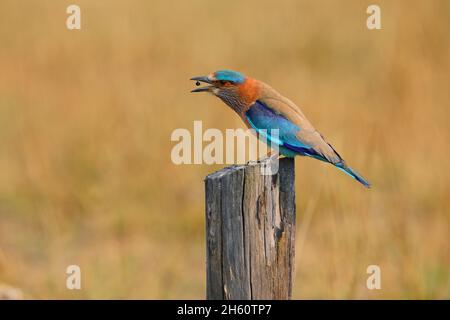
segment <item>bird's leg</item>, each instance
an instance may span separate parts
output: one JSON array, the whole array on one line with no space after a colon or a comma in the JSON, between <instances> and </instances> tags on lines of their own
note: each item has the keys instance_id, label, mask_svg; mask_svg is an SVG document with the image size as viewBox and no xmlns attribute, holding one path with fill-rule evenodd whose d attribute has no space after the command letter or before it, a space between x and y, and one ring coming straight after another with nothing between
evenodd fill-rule
<instances>
[{"instance_id":1,"label":"bird's leg","mask_svg":"<svg viewBox=\"0 0 450 320\"><path fill-rule=\"evenodd\" d=\"M278 158L281 155L277 152L273 152L272 150L269 150L265 155L255 160L251 160L246 163L248 165L256 164L257 163L261 163L267 161L271 162L272 161Z\"/></svg>"},{"instance_id":2,"label":"bird's leg","mask_svg":"<svg viewBox=\"0 0 450 320\"><path fill-rule=\"evenodd\" d=\"M272 161L273 161L279 158L280 156L279 152L273 152L272 148L271 150L268 151L266 155L258 159L257 162L262 162L267 160Z\"/></svg>"},{"instance_id":3,"label":"bird's leg","mask_svg":"<svg viewBox=\"0 0 450 320\"><path fill-rule=\"evenodd\" d=\"M269 152L266 156L261 158L262 159L258 159L258 163L262 164L260 169L262 175L269 175L271 176L277 173L279 168L279 164L278 160L280 156L279 152Z\"/></svg>"},{"instance_id":4,"label":"bird's leg","mask_svg":"<svg viewBox=\"0 0 450 320\"><path fill-rule=\"evenodd\" d=\"M275 152L272 154L271 155L270 153L269 160L272 161L279 159L280 155L279 152Z\"/></svg>"}]
</instances>

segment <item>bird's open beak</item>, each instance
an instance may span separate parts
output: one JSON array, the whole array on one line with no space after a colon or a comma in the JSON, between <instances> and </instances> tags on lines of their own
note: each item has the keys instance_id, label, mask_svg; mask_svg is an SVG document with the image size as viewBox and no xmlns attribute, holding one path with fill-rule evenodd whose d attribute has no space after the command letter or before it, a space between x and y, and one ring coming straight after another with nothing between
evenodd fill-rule
<instances>
[{"instance_id":1,"label":"bird's open beak","mask_svg":"<svg viewBox=\"0 0 450 320\"><path fill-rule=\"evenodd\" d=\"M196 81L196 85L199 86L201 81L202 82L209 84L212 84L212 82L208 76L197 76L199 77L194 77L189 80L191 80ZM191 90L191 92L209 92L214 86L212 85L208 85L210 86L206 86L198 88Z\"/></svg>"}]
</instances>

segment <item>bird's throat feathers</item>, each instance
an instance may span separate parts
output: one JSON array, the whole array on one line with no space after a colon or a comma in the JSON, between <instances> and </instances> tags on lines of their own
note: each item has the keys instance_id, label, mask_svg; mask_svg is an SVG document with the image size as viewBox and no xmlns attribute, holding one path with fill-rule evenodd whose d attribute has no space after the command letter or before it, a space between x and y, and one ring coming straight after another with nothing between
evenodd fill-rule
<instances>
[{"instance_id":1,"label":"bird's throat feathers","mask_svg":"<svg viewBox=\"0 0 450 320\"><path fill-rule=\"evenodd\" d=\"M253 102L257 100L260 92L260 83L256 80L252 78L248 77L246 77L245 81L241 84L238 87L238 93L241 98L243 101L246 107L249 107Z\"/></svg>"}]
</instances>

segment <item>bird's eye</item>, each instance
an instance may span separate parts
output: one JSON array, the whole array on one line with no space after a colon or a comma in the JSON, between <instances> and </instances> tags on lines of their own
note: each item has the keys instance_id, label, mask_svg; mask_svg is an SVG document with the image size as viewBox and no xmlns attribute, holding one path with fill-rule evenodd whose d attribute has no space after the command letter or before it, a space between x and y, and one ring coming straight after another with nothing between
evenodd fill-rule
<instances>
[{"instance_id":1,"label":"bird's eye","mask_svg":"<svg viewBox=\"0 0 450 320\"><path fill-rule=\"evenodd\" d=\"M230 81L221 80L220 83L222 86L227 86L231 84Z\"/></svg>"}]
</instances>

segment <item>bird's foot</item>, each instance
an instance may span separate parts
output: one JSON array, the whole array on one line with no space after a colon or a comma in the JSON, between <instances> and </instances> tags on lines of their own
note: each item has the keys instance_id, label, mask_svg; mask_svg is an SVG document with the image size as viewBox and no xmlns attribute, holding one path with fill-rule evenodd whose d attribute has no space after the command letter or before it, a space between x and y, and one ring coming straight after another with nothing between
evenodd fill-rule
<instances>
[{"instance_id":1,"label":"bird's foot","mask_svg":"<svg viewBox=\"0 0 450 320\"><path fill-rule=\"evenodd\" d=\"M260 163L270 163L280 158L280 154L278 152L272 153L272 151L269 151L266 155L261 157L256 160L251 160L246 163L248 165L254 165Z\"/></svg>"},{"instance_id":2,"label":"bird's foot","mask_svg":"<svg viewBox=\"0 0 450 320\"><path fill-rule=\"evenodd\" d=\"M271 151L268 151L270 152L266 155L258 159L257 162L259 163L268 161L271 162L275 160L279 159L280 155L278 152L273 153L273 155Z\"/></svg>"},{"instance_id":3,"label":"bird's foot","mask_svg":"<svg viewBox=\"0 0 450 320\"><path fill-rule=\"evenodd\" d=\"M253 165L257 164L259 160L251 160L247 161L246 165Z\"/></svg>"}]
</instances>

